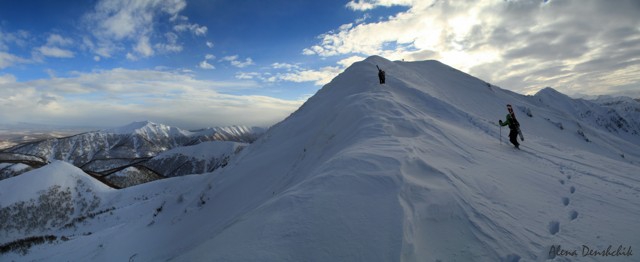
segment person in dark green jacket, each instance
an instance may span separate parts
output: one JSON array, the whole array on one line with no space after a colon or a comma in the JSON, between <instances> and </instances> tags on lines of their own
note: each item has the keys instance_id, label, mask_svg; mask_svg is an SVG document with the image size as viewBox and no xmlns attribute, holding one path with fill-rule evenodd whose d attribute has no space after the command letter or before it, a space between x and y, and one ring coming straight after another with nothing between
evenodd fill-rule
<instances>
[{"instance_id":1,"label":"person in dark green jacket","mask_svg":"<svg viewBox=\"0 0 640 262\"><path fill-rule=\"evenodd\" d=\"M510 131L509 133L509 137L510 141L515 147L519 149L519 143L517 139L519 127L520 126L517 120L514 116L511 110L510 113L506 115L506 121L499 120L499 124L502 126L509 126ZM507 106L510 108L510 105Z\"/></svg>"}]
</instances>

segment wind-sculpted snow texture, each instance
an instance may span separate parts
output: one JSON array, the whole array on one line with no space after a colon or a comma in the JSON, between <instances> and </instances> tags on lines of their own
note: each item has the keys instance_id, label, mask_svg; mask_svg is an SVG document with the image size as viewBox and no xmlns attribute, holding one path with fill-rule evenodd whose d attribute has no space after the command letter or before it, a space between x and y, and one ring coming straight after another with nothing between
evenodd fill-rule
<instances>
[{"instance_id":1,"label":"wind-sculpted snow texture","mask_svg":"<svg viewBox=\"0 0 640 262\"><path fill-rule=\"evenodd\" d=\"M640 215L640 139L618 126L613 130L580 113L587 107L596 115L601 114L596 103L572 100L545 89L537 96L524 96L501 89L435 61L411 62L392 62L379 57L371 57L353 65L324 87L297 111L232 158L227 166L204 176L184 176L161 180L117 191L102 192L99 210L114 209L78 224L74 230L68 229L46 233L68 236L68 240L38 245L24 256L15 252L4 253L7 260L36 259L111 261L502 261L598 261L612 258L599 256L572 257L566 252L550 252L555 245L567 250L582 250L583 245L596 249L606 249L609 245L640 246L638 219ZM506 103L513 104L526 139L520 151L499 140L500 130L496 122L506 116ZM376 64L387 72L386 85L378 85ZM638 254L634 255L619 261L637 260ZM15 177L0 182L12 184Z\"/></svg>"}]
</instances>

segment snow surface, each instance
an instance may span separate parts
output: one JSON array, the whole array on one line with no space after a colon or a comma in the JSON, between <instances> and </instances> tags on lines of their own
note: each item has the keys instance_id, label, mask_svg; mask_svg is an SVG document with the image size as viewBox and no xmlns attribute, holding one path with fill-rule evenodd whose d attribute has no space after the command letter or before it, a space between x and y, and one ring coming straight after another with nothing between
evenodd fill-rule
<instances>
[{"instance_id":1,"label":"snow surface","mask_svg":"<svg viewBox=\"0 0 640 262\"><path fill-rule=\"evenodd\" d=\"M179 128L162 124L155 123L150 121L137 121L121 127L103 130L102 132L111 134L132 135L136 134L153 140L158 137L189 137L212 136L218 136L220 140L227 140L240 139L246 136L253 135L257 136L264 132L264 129L259 127L236 126L220 127L215 127L192 131L183 130Z\"/></svg>"},{"instance_id":2,"label":"snow surface","mask_svg":"<svg viewBox=\"0 0 640 262\"><path fill-rule=\"evenodd\" d=\"M249 144L235 142L225 141L210 141L204 142L194 145L190 146L179 147L163 152L159 154L152 159L156 160L160 160L166 158L172 158L176 155L180 155L197 159L203 160L215 158L218 158L222 156L227 155L236 151L238 147L245 146Z\"/></svg>"},{"instance_id":3,"label":"snow surface","mask_svg":"<svg viewBox=\"0 0 640 262\"><path fill-rule=\"evenodd\" d=\"M161 124L154 123L149 121L140 121L138 122L133 122L127 125L121 127L110 129L104 130L105 133L124 134L137 134L145 137L162 136L167 137L180 136L189 136L190 132L174 127Z\"/></svg>"},{"instance_id":4,"label":"snow surface","mask_svg":"<svg viewBox=\"0 0 640 262\"><path fill-rule=\"evenodd\" d=\"M630 134L624 136L588 119L576 118L575 104L549 89L535 96L523 96L494 86L435 61L413 62L393 62L374 56L353 65L325 86L296 112L274 127L232 159L228 166L205 176L188 176L165 179L121 190L103 190L100 210L111 206L116 209L69 229L56 231L60 235L71 235L70 240L36 246L25 256L15 253L2 254L2 260L111 261L501 261L634 261L639 257L555 257L549 254L551 245L582 251L582 245L603 249L610 245L640 246L638 221L640 217L640 139ZM507 131L496 126L497 119L504 119L507 102L513 105L526 138L520 151L505 143ZM34 198L33 192L15 192L17 177L1 181L3 196L16 194L12 200ZM378 85L376 64L387 72L387 85ZM58 182L46 179L42 187ZM72 166L59 164L60 168L74 170Z\"/></svg>"},{"instance_id":5,"label":"snow surface","mask_svg":"<svg viewBox=\"0 0 640 262\"><path fill-rule=\"evenodd\" d=\"M174 148L193 145L214 140L222 140L249 143L253 142L264 132L263 128L239 126L209 128L192 132L169 126L146 121L132 123L123 127L85 133L63 138L48 139L36 142L22 144L0 152L0 163L4 162L9 163L21 162L36 168L45 164L49 160L61 160L71 163L93 175L102 176L111 185L118 187L125 187L157 179L163 176L177 176L187 174L210 172L221 166L225 166L228 159L236 150L225 144L219 144L220 148L216 148L216 144L208 144L213 147L205 150L204 146L183 150L188 151L196 150L202 152L207 151L207 155L199 154L203 157L209 157L220 151L220 156L208 159L198 159L191 157L176 155L175 159L162 159L162 163L145 161L161 153ZM122 176L132 175L130 179L119 177L116 181L112 181L110 174L133 165L146 165L141 167L130 168L115 175ZM29 170L23 170L17 173L6 169L0 169L0 180L9 177L21 174ZM222 155L223 148L230 150Z\"/></svg>"},{"instance_id":6,"label":"snow surface","mask_svg":"<svg viewBox=\"0 0 640 262\"><path fill-rule=\"evenodd\" d=\"M0 206L6 206L21 200L30 199L38 195L38 192L46 190L53 185L74 188L81 181L89 185L92 191L97 192L106 192L114 190L94 179L85 173L80 169L70 164L63 161L55 161L50 164L42 168L33 170L21 175L7 179L0 184Z\"/></svg>"},{"instance_id":7,"label":"snow surface","mask_svg":"<svg viewBox=\"0 0 640 262\"><path fill-rule=\"evenodd\" d=\"M31 168L30 166L20 163L14 164L4 163L0 163L0 170L5 169L5 167L8 171L17 173L27 169Z\"/></svg>"},{"instance_id":8,"label":"snow surface","mask_svg":"<svg viewBox=\"0 0 640 262\"><path fill-rule=\"evenodd\" d=\"M146 162L143 165L158 173L164 177L168 177L179 176L189 174L200 174L214 171L216 169L226 166L230 158L247 146L249 144L227 141L209 141L190 146L178 147L164 152Z\"/></svg>"},{"instance_id":9,"label":"snow surface","mask_svg":"<svg viewBox=\"0 0 640 262\"><path fill-rule=\"evenodd\" d=\"M54 159L67 161L78 166L82 166L95 160L99 160L115 158L130 158L151 157L161 152L180 146L190 145L213 140L221 140L251 143L265 131L258 127L235 126L210 128L193 132L174 127L146 121L132 123L122 127L86 133L58 139L49 139L31 143L21 144L4 152L38 156L50 161Z\"/></svg>"}]
</instances>

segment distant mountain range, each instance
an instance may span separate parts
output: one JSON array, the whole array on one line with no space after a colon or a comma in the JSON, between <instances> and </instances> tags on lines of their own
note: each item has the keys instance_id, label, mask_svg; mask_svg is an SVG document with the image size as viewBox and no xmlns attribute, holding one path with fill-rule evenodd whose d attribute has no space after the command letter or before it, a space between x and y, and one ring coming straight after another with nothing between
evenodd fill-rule
<instances>
[{"instance_id":1,"label":"distant mountain range","mask_svg":"<svg viewBox=\"0 0 640 262\"><path fill-rule=\"evenodd\" d=\"M120 188L168 177L208 172L225 163L231 155L242 149L245 145L254 141L265 131L264 128L239 126L209 128L193 131L187 131L178 128L146 121L142 121L116 128L84 133L61 138L51 138L22 144L0 151L0 179L11 177L44 165L54 160L61 160L72 164L109 185ZM202 151L204 146L218 155L207 155L206 159L190 156L186 149L171 152L171 149L182 147L192 148L200 144L196 149ZM202 143L210 141L224 141L227 143ZM165 152L159 159L153 159L159 154Z\"/></svg>"},{"instance_id":2,"label":"distant mountain range","mask_svg":"<svg viewBox=\"0 0 640 262\"><path fill-rule=\"evenodd\" d=\"M594 100L574 99L551 88L545 88L533 96L538 101L533 101L545 108L553 109L556 113L549 115L554 117L550 117L544 118L553 123L555 119L569 118L563 121L565 125L577 125L577 131L583 131L580 123L588 125L598 130L604 131L616 134L624 138L636 140L640 138L640 102L634 99L627 97L611 97L601 96ZM599 136L598 132L592 132L592 135ZM558 121L557 125L562 128L563 126Z\"/></svg>"}]
</instances>

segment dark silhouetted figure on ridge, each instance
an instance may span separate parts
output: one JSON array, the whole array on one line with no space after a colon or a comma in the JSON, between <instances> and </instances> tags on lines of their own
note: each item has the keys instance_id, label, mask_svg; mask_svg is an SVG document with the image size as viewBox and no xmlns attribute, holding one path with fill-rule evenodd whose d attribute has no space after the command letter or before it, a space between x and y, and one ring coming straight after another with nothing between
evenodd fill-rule
<instances>
[{"instance_id":1,"label":"dark silhouetted figure on ridge","mask_svg":"<svg viewBox=\"0 0 640 262\"><path fill-rule=\"evenodd\" d=\"M385 84L385 71L381 70L378 66L377 64L376 66L378 69L378 75L380 83L381 84Z\"/></svg>"}]
</instances>

